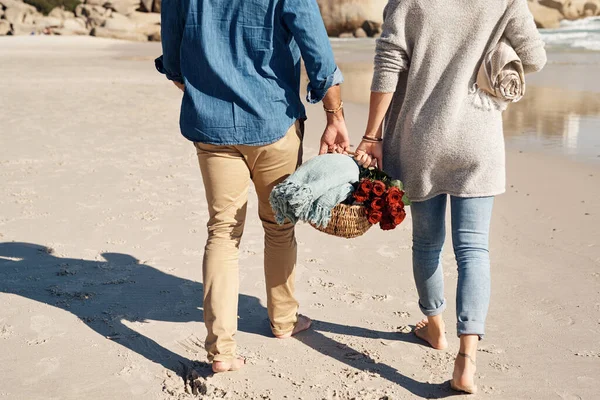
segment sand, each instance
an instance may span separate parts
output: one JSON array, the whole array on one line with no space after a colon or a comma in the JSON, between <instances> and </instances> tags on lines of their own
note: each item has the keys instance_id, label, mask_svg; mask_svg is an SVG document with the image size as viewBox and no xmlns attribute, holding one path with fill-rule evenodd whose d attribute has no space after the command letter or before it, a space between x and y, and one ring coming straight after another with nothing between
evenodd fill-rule
<instances>
[{"instance_id":1,"label":"sand","mask_svg":"<svg viewBox=\"0 0 600 400\"><path fill-rule=\"evenodd\" d=\"M88 38L0 38L0 399L185 399L192 398L273 399L390 399L440 398L452 396L448 383L459 340L454 335L454 295L457 274L450 245L443 254L447 282L449 350L441 352L426 348L408 331L420 318L410 261L410 220L391 233L373 229L363 237L350 241L329 237L304 224L298 227L297 291L302 313L314 318L314 329L286 342L271 338L266 314L262 264L262 238L255 199L251 196L249 218L241 250L241 288L238 342L249 366L236 373L210 377L203 346L201 263L207 214L202 183L193 146L179 135L177 121L180 93L154 71L152 59L161 52L157 44L135 44ZM494 399L600 399L600 165L512 146L508 153L508 192L497 199L492 230L493 293L486 338L478 355L479 397ZM324 120L319 106L310 106L305 147L307 156L315 155ZM355 144L365 126L366 106L357 101L346 108ZM354 62L352 52L338 48L339 62ZM544 88L544 74L538 75L535 86Z\"/></svg>"}]
</instances>

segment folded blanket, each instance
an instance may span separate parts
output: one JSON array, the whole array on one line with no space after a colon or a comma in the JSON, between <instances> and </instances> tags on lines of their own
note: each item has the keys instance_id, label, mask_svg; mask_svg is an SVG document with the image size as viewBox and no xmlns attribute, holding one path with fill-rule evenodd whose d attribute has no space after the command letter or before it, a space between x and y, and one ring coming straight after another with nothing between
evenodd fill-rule
<instances>
[{"instance_id":1,"label":"folded blanket","mask_svg":"<svg viewBox=\"0 0 600 400\"><path fill-rule=\"evenodd\" d=\"M270 202L275 214L276 219L279 224L283 224L287 218L295 224L299 220L312 223L320 227L326 227L331 217L331 210L337 205L347 199L353 191L353 184L359 181L359 166L350 156L338 154L326 154L314 158L305 163L293 174L274 188L270 196Z\"/></svg>"},{"instance_id":2,"label":"folded blanket","mask_svg":"<svg viewBox=\"0 0 600 400\"><path fill-rule=\"evenodd\" d=\"M484 91L500 100L508 102L517 102L525 95L525 77L523 66L519 57L509 42L503 38L492 51L485 55L477 76L477 85L480 90Z\"/></svg>"}]
</instances>

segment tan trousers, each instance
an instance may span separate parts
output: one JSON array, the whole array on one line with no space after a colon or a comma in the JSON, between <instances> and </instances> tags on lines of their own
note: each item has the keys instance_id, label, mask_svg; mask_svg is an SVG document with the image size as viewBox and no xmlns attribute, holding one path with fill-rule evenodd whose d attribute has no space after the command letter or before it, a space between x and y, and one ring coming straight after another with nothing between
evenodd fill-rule
<instances>
[{"instance_id":1,"label":"tan trousers","mask_svg":"<svg viewBox=\"0 0 600 400\"><path fill-rule=\"evenodd\" d=\"M288 131L284 138L273 144L262 146L219 146L195 143L205 187L209 211L208 234L203 263L204 305L204 318L208 333L205 344L209 361L229 361L236 356L235 334L237 330L237 319L239 287L239 272L238 268L239 246L243 232L247 207L247 198L250 180L254 182L259 202L259 214L265 233L264 265L267 295L267 307L273 333L279 335L291 332L297 320L298 303L294 297L294 271L297 255L297 248L293 224L287 223L281 226L276 223L269 199L272 188L293 173L301 163L303 127L302 122L296 122Z\"/></svg>"}]
</instances>

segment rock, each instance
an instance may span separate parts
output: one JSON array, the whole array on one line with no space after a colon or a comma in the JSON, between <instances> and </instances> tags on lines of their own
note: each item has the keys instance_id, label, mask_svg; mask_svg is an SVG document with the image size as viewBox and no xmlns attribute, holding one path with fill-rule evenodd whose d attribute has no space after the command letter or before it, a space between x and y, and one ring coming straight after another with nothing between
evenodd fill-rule
<instances>
[{"instance_id":1,"label":"rock","mask_svg":"<svg viewBox=\"0 0 600 400\"><path fill-rule=\"evenodd\" d=\"M23 23L26 14L24 13L26 12L19 8L9 8L5 10L4 19L10 23L13 24L18 24Z\"/></svg>"},{"instance_id":2,"label":"rock","mask_svg":"<svg viewBox=\"0 0 600 400\"><path fill-rule=\"evenodd\" d=\"M100 6L94 6L85 4L81 4L76 7L75 11L75 15L80 18L84 18L88 23L90 27L102 26L106 20L110 15L108 15L110 11Z\"/></svg>"},{"instance_id":3,"label":"rock","mask_svg":"<svg viewBox=\"0 0 600 400\"><path fill-rule=\"evenodd\" d=\"M141 0L141 8L145 11L149 13L151 13L153 9L154 0Z\"/></svg>"},{"instance_id":4,"label":"rock","mask_svg":"<svg viewBox=\"0 0 600 400\"><path fill-rule=\"evenodd\" d=\"M353 33L345 32L347 33L343 33L339 35L339 38L345 39L354 38L354 34Z\"/></svg>"},{"instance_id":5,"label":"rock","mask_svg":"<svg viewBox=\"0 0 600 400\"><path fill-rule=\"evenodd\" d=\"M365 21L362 26L362 28L366 33L369 37L375 37L376 35L381 33L381 30L382 24L378 23L374 21Z\"/></svg>"},{"instance_id":6,"label":"rock","mask_svg":"<svg viewBox=\"0 0 600 400\"><path fill-rule=\"evenodd\" d=\"M11 25L8 21L4 20L0 20L0 36L4 36L8 34L11 30Z\"/></svg>"},{"instance_id":7,"label":"rock","mask_svg":"<svg viewBox=\"0 0 600 400\"><path fill-rule=\"evenodd\" d=\"M90 5L100 6L104 6L110 2L107 0L85 0L85 4Z\"/></svg>"},{"instance_id":8,"label":"rock","mask_svg":"<svg viewBox=\"0 0 600 400\"><path fill-rule=\"evenodd\" d=\"M64 20L74 18L75 14L74 13L69 11L65 11L64 8L59 7L55 7L48 15L50 17L59 18Z\"/></svg>"},{"instance_id":9,"label":"rock","mask_svg":"<svg viewBox=\"0 0 600 400\"><path fill-rule=\"evenodd\" d=\"M389 0L372 0L368 1L362 0L317 0L327 31L330 36L338 36L342 33L347 32L354 32L356 29L361 28L365 21L372 21L378 24L383 24L383 9Z\"/></svg>"},{"instance_id":10,"label":"rock","mask_svg":"<svg viewBox=\"0 0 600 400\"><path fill-rule=\"evenodd\" d=\"M566 19L573 20L588 16L592 16L600 14L600 0L538 0L539 5L553 9L554 9L561 13ZM537 15L535 12L534 15L537 19ZM529 4L531 9L531 1Z\"/></svg>"},{"instance_id":11,"label":"rock","mask_svg":"<svg viewBox=\"0 0 600 400\"><path fill-rule=\"evenodd\" d=\"M151 41L156 42L161 42L161 34L160 29L159 31L154 33L150 35L149 35L148 39Z\"/></svg>"},{"instance_id":12,"label":"rock","mask_svg":"<svg viewBox=\"0 0 600 400\"><path fill-rule=\"evenodd\" d=\"M533 2L528 2L529 7L534 17L534 19L538 28L544 28L549 29L558 28L560 25L560 21L564 19L564 17L561 12L554 8L547 7L537 3Z\"/></svg>"},{"instance_id":13,"label":"rock","mask_svg":"<svg viewBox=\"0 0 600 400\"><path fill-rule=\"evenodd\" d=\"M569 0L563 2L562 12L566 19L575 20L581 18L586 17L586 10L593 11L591 10L595 7L593 16L598 8L600 2L592 0Z\"/></svg>"},{"instance_id":14,"label":"rock","mask_svg":"<svg viewBox=\"0 0 600 400\"><path fill-rule=\"evenodd\" d=\"M25 25L34 25L36 20L42 17L44 15L40 14L26 13L23 22Z\"/></svg>"},{"instance_id":15,"label":"rock","mask_svg":"<svg viewBox=\"0 0 600 400\"><path fill-rule=\"evenodd\" d=\"M150 38L151 36L154 37L160 37L161 33L161 26L159 25L142 25L144 26L139 26L135 31L143 34Z\"/></svg>"},{"instance_id":16,"label":"rock","mask_svg":"<svg viewBox=\"0 0 600 400\"><path fill-rule=\"evenodd\" d=\"M55 35L66 36L75 36L79 35L81 36L85 36L89 35L89 31L87 30L72 30L63 28L59 28L57 29L53 29L52 31Z\"/></svg>"},{"instance_id":17,"label":"rock","mask_svg":"<svg viewBox=\"0 0 600 400\"><path fill-rule=\"evenodd\" d=\"M66 19L63 24L64 31L69 31L76 35L85 35L89 34L89 29L87 29L87 25L85 19L81 18L75 18L71 19Z\"/></svg>"},{"instance_id":18,"label":"rock","mask_svg":"<svg viewBox=\"0 0 600 400\"><path fill-rule=\"evenodd\" d=\"M95 27L91 32L91 36L114 39L125 40L131 41L144 42L148 41L148 37L140 33L136 32L131 32L115 30L108 29L101 27Z\"/></svg>"},{"instance_id":19,"label":"rock","mask_svg":"<svg viewBox=\"0 0 600 400\"><path fill-rule=\"evenodd\" d=\"M156 13L152 13L138 12L137 11L128 16L130 20L134 21L138 26L149 25L160 25L161 21L161 15Z\"/></svg>"},{"instance_id":20,"label":"rock","mask_svg":"<svg viewBox=\"0 0 600 400\"><path fill-rule=\"evenodd\" d=\"M359 28L354 31L354 37L359 38L364 38L369 37L363 28Z\"/></svg>"},{"instance_id":21,"label":"rock","mask_svg":"<svg viewBox=\"0 0 600 400\"><path fill-rule=\"evenodd\" d=\"M63 20L58 18L47 16L43 16L35 18L34 23L37 27L44 28L52 28L54 27L59 28L63 26Z\"/></svg>"},{"instance_id":22,"label":"rock","mask_svg":"<svg viewBox=\"0 0 600 400\"><path fill-rule=\"evenodd\" d=\"M3 5L5 9L6 8L16 8L21 10L25 13L37 13L37 9L35 7L25 3L21 1L11 0L0 0L0 5Z\"/></svg>"},{"instance_id":23,"label":"rock","mask_svg":"<svg viewBox=\"0 0 600 400\"><path fill-rule=\"evenodd\" d=\"M106 19L102 27L110 30L129 31L136 31L137 26L134 22L125 16L117 13L113 13L112 18Z\"/></svg>"},{"instance_id":24,"label":"rock","mask_svg":"<svg viewBox=\"0 0 600 400\"><path fill-rule=\"evenodd\" d=\"M12 35L18 36L33 35L38 34L41 32L39 28L34 25L29 25L21 23L13 23L12 26Z\"/></svg>"},{"instance_id":25,"label":"rock","mask_svg":"<svg viewBox=\"0 0 600 400\"><path fill-rule=\"evenodd\" d=\"M156 13L161 13L161 0L154 0L153 8L153 12Z\"/></svg>"},{"instance_id":26,"label":"rock","mask_svg":"<svg viewBox=\"0 0 600 400\"><path fill-rule=\"evenodd\" d=\"M111 0L106 4L109 4L109 8L121 14L126 15L130 14L137 10L140 6L141 0Z\"/></svg>"}]
</instances>

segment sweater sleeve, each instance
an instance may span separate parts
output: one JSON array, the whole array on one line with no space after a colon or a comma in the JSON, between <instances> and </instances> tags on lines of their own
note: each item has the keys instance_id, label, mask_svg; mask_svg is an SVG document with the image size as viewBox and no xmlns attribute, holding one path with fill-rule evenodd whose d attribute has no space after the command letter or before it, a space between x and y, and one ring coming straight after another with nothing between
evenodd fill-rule
<instances>
[{"instance_id":1,"label":"sweater sleeve","mask_svg":"<svg viewBox=\"0 0 600 400\"><path fill-rule=\"evenodd\" d=\"M514 9L505 31L505 35L511 44L521 60L526 73L536 72L540 70L545 66L547 59L542 38L536 27L533 16L530 11L527 4L527 0L514 0L511 5Z\"/></svg>"},{"instance_id":2,"label":"sweater sleeve","mask_svg":"<svg viewBox=\"0 0 600 400\"><path fill-rule=\"evenodd\" d=\"M375 92L390 93L395 93L400 74L408 69L410 63L406 48L406 39L404 30L406 25L405 12L401 8L399 0L390 0L384 11L384 20L381 37L377 40L376 49L376 53L374 61L374 74L372 82L371 91Z\"/></svg>"}]
</instances>

